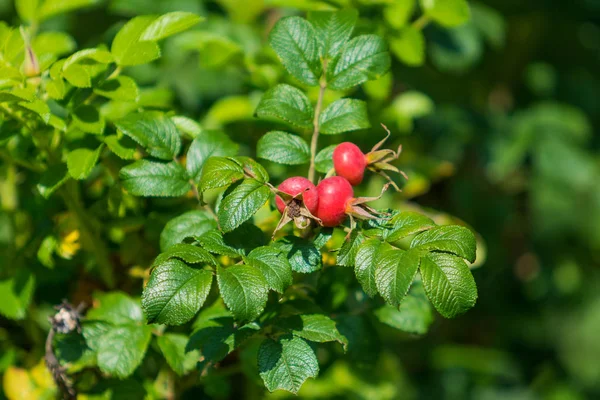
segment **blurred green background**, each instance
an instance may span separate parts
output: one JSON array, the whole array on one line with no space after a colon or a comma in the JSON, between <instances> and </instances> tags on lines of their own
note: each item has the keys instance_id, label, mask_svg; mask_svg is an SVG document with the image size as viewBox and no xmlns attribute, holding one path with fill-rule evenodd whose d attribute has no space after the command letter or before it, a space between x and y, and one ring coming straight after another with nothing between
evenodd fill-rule
<instances>
[{"instance_id":1,"label":"blurred green background","mask_svg":"<svg viewBox=\"0 0 600 400\"><path fill-rule=\"evenodd\" d=\"M78 48L109 42L124 20L136 15L180 10L195 12L208 18L197 28L164 42L161 61L148 66L130 68L125 71L148 89L148 100L156 108L174 109L201 122L204 128L221 128L251 156L258 138L274 125L252 117L262 92L277 82L290 80L266 45L266 35L277 17L349 5L360 10L359 31L380 33L389 40L394 57L391 73L377 81L368 83L351 95L368 100L373 128L347 136L366 150L385 135L378 123L384 123L394 133L389 147L404 145L399 165L410 177L401 194L386 194L379 204L436 210L438 220L460 218L480 234L482 241L478 267L473 271L480 291L477 307L453 321L437 318L429 333L422 337L403 336L391 328L379 327L382 343L368 343L373 356L383 347L375 368L363 370L343 359L323 365L319 380L308 382L300 393L300 398L381 399L537 399L560 400L600 398L600 135L596 134L600 120L600 0L493 0L470 2L473 16L468 23L451 29L429 23L423 30L426 39L424 63L407 53L397 37L402 28L392 7L404 0L110 0L45 22L41 29L68 31L76 40ZM216 398L239 398L235 375L222 377L200 395ZM59 300L62 293L49 293L56 280L56 269L38 283L34 301L43 309ZM29 350L26 338L21 348L1 346L0 373ZM0 343L14 342L17 324L0 316ZM0 0L0 19L14 25L20 24L11 0ZM275 183L290 172L274 165L268 165ZM7 224L0 223L0 241L12 235ZM262 391L244 390L247 398L262 397ZM374 178L363 190L382 186ZM118 108L103 112L119 114Z\"/></svg>"}]
</instances>

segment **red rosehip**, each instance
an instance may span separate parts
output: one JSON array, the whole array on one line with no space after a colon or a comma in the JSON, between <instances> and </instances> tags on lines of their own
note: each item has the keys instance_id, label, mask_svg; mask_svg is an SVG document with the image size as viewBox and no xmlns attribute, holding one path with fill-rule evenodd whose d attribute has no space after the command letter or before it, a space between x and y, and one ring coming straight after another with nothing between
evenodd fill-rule
<instances>
[{"instance_id":1,"label":"red rosehip","mask_svg":"<svg viewBox=\"0 0 600 400\"><path fill-rule=\"evenodd\" d=\"M302 193L302 199L304 204L311 214L314 214L317 210L319 199L315 185L306 178L297 176L289 178L283 181L278 187L279 190L292 196L295 196ZM276 206L281 213L285 211L286 204L280 196L276 196Z\"/></svg>"},{"instance_id":2,"label":"red rosehip","mask_svg":"<svg viewBox=\"0 0 600 400\"><path fill-rule=\"evenodd\" d=\"M354 195L352 187L346 178L339 176L335 176L322 180L317 186L317 191L319 200L316 215L322 221L322 225L326 227L334 227L340 225L346 218L346 214L347 208L352 200Z\"/></svg>"},{"instance_id":3,"label":"red rosehip","mask_svg":"<svg viewBox=\"0 0 600 400\"><path fill-rule=\"evenodd\" d=\"M335 170L337 175L346 178L351 185L355 186L360 184L363 178L365 169L367 165L367 161L365 156L358 146L349 142L345 142L338 145L333 152L333 161Z\"/></svg>"}]
</instances>

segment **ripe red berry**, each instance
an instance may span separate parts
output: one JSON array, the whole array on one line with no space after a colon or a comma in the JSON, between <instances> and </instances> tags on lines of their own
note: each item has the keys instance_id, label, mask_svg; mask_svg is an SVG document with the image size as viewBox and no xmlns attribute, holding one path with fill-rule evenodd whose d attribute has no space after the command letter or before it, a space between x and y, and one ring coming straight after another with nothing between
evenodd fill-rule
<instances>
[{"instance_id":1,"label":"ripe red berry","mask_svg":"<svg viewBox=\"0 0 600 400\"><path fill-rule=\"evenodd\" d=\"M339 176L335 176L322 180L316 187L319 199L316 215L322 222L323 226L328 227L334 227L339 225L345 220L347 208L354 195L352 187L346 178Z\"/></svg>"},{"instance_id":2,"label":"ripe red berry","mask_svg":"<svg viewBox=\"0 0 600 400\"><path fill-rule=\"evenodd\" d=\"M337 175L346 178L351 185L355 186L361 183L363 178L365 169L367 165L367 161L363 153L358 146L349 142L345 142L338 145L333 152L333 161L335 170Z\"/></svg>"},{"instance_id":3,"label":"ripe red berry","mask_svg":"<svg viewBox=\"0 0 600 400\"><path fill-rule=\"evenodd\" d=\"M279 190L292 196L295 196L301 193L304 204L311 214L314 214L317 210L318 203L319 199L315 185L307 179L303 177L292 177L283 181L278 187ZM286 205L284 201L280 196L276 196L276 205L279 211L283 213L285 209Z\"/></svg>"}]
</instances>

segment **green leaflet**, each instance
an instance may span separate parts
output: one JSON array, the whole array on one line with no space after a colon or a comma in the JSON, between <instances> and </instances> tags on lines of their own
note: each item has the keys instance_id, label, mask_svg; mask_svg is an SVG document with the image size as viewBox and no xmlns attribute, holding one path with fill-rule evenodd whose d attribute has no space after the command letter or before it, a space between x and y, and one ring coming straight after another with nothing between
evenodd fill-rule
<instances>
[{"instance_id":1,"label":"green leaflet","mask_svg":"<svg viewBox=\"0 0 600 400\"><path fill-rule=\"evenodd\" d=\"M379 321L394 328L407 332L415 334L426 334L429 328L434 319L432 308L430 303L425 294L422 283L415 282L402 302L399 308L389 305L385 305L373 312Z\"/></svg>"},{"instance_id":2,"label":"green leaflet","mask_svg":"<svg viewBox=\"0 0 600 400\"><path fill-rule=\"evenodd\" d=\"M329 172L333 167L333 153L337 145L331 145L318 152L315 158L315 168L318 172L325 173Z\"/></svg>"},{"instance_id":3,"label":"green leaflet","mask_svg":"<svg viewBox=\"0 0 600 400\"><path fill-rule=\"evenodd\" d=\"M218 301L209 307L201 311L194 325L194 330L186 347L187 352L197 348L204 357L203 363L213 363L221 361L226 356L241 345L244 341L259 331L260 326L253 322L241 326L237 326L236 322L229 311L225 309L221 301Z\"/></svg>"},{"instance_id":4,"label":"green leaflet","mask_svg":"<svg viewBox=\"0 0 600 400\"><path fill-rule=\"evenodd\" d=\"M375 271L378 265L378 259L381 254L388 250L392 249L390 245L377 239L367 239L359 246L355 256L355 274L358 281L367 295L373 298L378 292L375 277Z\"/></svg>"},{"instance_id":5,"label":"green leaflet","mask_svg":"<svg viewBox=\"0 0 600 400\"><path fill-rule=\"evenodd\" d=\"M69 173L73 178L79 180L87 178L96 164L103 148L103 144L94 150L85 148L79 148L72 151L67 155L67 165Z\"/></svg>"},{"instance_id":6,"label":"green leaflet","mask_svg":"<svg viewBox=\"0 0 600 400\"><path fill-rule=\"evenodd\" d=\"M191 371L195 368L197 363L200 358L200 352L195 350L186 353L185 351L188 340L187 336L182 334L167 333L157 337L157 344L166 360L169 365L177 375L182 376Z\"/></svg>"},{"instance_id":7,"label":"green leaflet","mask_svg":"<svg viewBox=\"0 0 600 400\"><path fill-rule=\"evenodd\" d=\"M246 179L229 193L222 201L217 213L221 227L226 232L232 231L254 215L267 201L271 194L269 188L259 181L255 179Z\"/></svg>"},{"instance_id":8,"label":"green leaflet","mask_svg":"<svg viewBox=\"0 0 600 400\"><path fill-rule=\"evenodd\" d=\"M453 27L461 25L469 20L471 15L469 6L466 0L420 0L420 4L425 14L432 18L433 20L446 27Z\"/></svg>"},{"instance_id":9,"label":"green leaflet","mask_svg":"<svg viewBox=\"0 0 600 400\"><path fill-rule=\"evenodd\" d=\"M236 181L243 179L244 175L243 168L238 161L231 158L221 157L210 157L203 165L199 185L201 191L229 186Z\"/></svg>"},{"instance_id":10,"label":"green leaflet","mask_svg":"<svg viewBox=\"0 0 600 400\"><path fill-rule=\"evenodd\" d=\"M184 213L170 220L163 229L160 236L160 245L161 251L165 252L178 243L183 242L186 238L190 238L200 236L217 226L216 222L212 216L206 212L198 210L193 210Z\"/></svg>"},{"instance_id":11,"label":"green leaflet","mask_svg":"<svg viewBox=\"0 0 600 400\"><path fill-rule=\"evenodd\" d=\"M329 88L337 90L347 89L360 84L366 81L376 79L386 73L390 67L390 59L386 44L383 39L375 35L362 35L354 38L345 45L340 54L331 64L327 69L327 80Z\"/></svg>"},{"instance_id":12,"label":"green leaflet","mask_svg":"<svg viewBox=\"0 0 600 400\"><path fill-rule=\"evenodd\" d=\"M285 84L280 84L265 92L256 110L256 115L261 118L282 122L289 125L306 130L312 130L313 126L314 110L309 100L302 91L292 86Z\"/></svg>"},{"instance_id":13,"label":"green leaflet","mask_svg":"<svg viewBox=\"0 0 600 400\"><path fill-rule=\"evenodd\" d=\"M261 271L267 282L270 289L283 293L288 286L292 284L292 269L285 252L270 246L262 246L251 251L245 259L246 264L254 267Z\"/></svg>"},{"instance_id":14,"label":"green leaflet","mask_svg":"<svg viewBox=\"0 0 600 400\"><path fill-rule=\"evenodd\" d=\"M99 294L94 297L99 306L89 311L83 327L83 334L89 347L96 352L98 366L102 372L124 378L129 377L142 361L151 338L151 327L143 325L143 316L139 302L120 292L113 292L104 294Z\"/></svg>"},{"instance_id":15,"label":"green leaflet","mask_svg":"<svg viewBox=\"0 0 600 400\"><path fill-rule=\"evenodd\" d=\"M321 74L321 67L319 57L319 50L314 30L311 24L303 18L297 17L284 17L277 22L271 31L269 37L269 41L271 46L288 72L298 79L301 82L311 86L316 86L319 82L319 78Z\"/></svg>"},{"instance_id":16,"label":"green leaflet","mask_svg":"<svg viewBox=\"0 0 600 400\"><path fill-rule=\"evenodd\" d=\"M293 165L307 164L310 160L310 149L307 143L301 137L284 132L278 131L272 131L261 137L257 144L257 156L261 158L282 164Z\"/></svg>"},{"instance_id":17,"label":"green leaflet","mask_svg":"<svg viewBox=\"0 0 600 400\"><path fill-rule=\"evenodd\" d=\"M212 272L191 268L178 259L170 259L157 266L152 272L148 283L144 289L142 297L142 306L148 323L158 323L170 325L180 325L191 320L203 304L210 290L212 279Z\"/></svg>"},{"instance_id":18,"label":"green leaflet","mask_svg":"<svg viewBox=\"0 0 600 400\"><path fill-rule=\"evenodd\" d=\"M406 295L417 273L420 262L420 256L418 252L414 251L395 250L387 250L377 257L377 265L375 271L375 280L378 290L384 299L390 304L398 307Z\"/></svg>"},{"instance_id":19,"label":"green leaflet","mask_svg":"<svg viewBox=\"0 0 600 400\"><path fill-rule=\"evenodd\" d=\"M355 264L355 258L359 248L361 244L365 239L364 235L361 234L358 230L354 230L349 238L345 241L340 249L339 249L336 260L336 264L342 266L346 266L353 267Z\"/></svg>"},{"instance_id":20,"label":"green leaflet","mask_svg":"<svg viewBox=\"0 0 600 400\"><path fill-rule=\"evenodd\" d=\"M184 12L173 12L158 16L148 15L135 17L126 23L119 31L115 37L111 47L111 51L117 63L122 66L126 66L143 64L152 61L160 56L160 49L155 42L164 38L188 29L202 20L201 18L193 14Z\"/></svg>"},{"instance_id":21,"label":"green leaflet","mask_svg":"<svg viewBox=\"0 0 600 400\"><path fill-rule=\"evenodd\" d=\"M364 101L352 99L341 99L332 103L324 110L319 119L320 128L320 132L324 134L337 134L345 132L369 128L370 124L368 116L366 103Z\"/></svg>"},{"instance_id":22,"label":"green leaflet","mask_svg":"<svg viewBox=\"0 0 600 400\"><path fill-rule=\"evenodd\" d=\"M171 160L178 155L181 147L181 140L175 124L169 118L162 114L157 112L146 112L137 114L131 114L124 118L115 122L115 124L120 131L134 140L143 147L153 156L165 160Z\"/></svg>"},{"instance_id":23,"label":"green leaflet","mask_svg":"<svg viewBox=\"0 0 600 400\"><path fill-rule=\"evenodd\" d=\"M205 249L193 245L182 243L178 243L169 247L168 250L160 254L154 261L153 265L159 265L172 258L177 258L182 260L189 264L194 264L207 263L216 266L218 261Z\"/></svg>"},{"instance_id":24,"label":"green leaflet","mask_svg":"<svg viewBox=\"0 0 600 400\"><path fill-rule=\"evenodd\" d=\"M428 255L421 258L421 265L420 269L424 288L427 296L439 313L447 318L453 318L465 312L474 306L477 298L477 289L475 281L465 261L458 257L451 254L439 253L429 253Z\"/></svg>"},{"instance_id":25,"label":"green leaflet","mask_svg":"<svg viewBox=\"0 0 600 400\"><path fill-rule=\"evenodd\" d=\"M102 82L97 88L94 88L94 92L104 97L114 100L133 102L137 100L139 92L136 82L131 78L124 76L119 76L119 77Z\"/></svg>"},{"instance_id":26,"label":"green leaflet","mask_svg":"<svg viewBox=\"0 0 600 400\"><path fill-rule=\"evenodd\" d=\"M311 348L303 339L289 335L280 337L277 341L270 339L266 339L261 345L258 354L258 364L260 376L263 380L266 387L270 392L280 389L285 390L296 394L306 379L317 376L319 372L319 366L315 353Z\"/></svg>"},{"instance_id":27,"label":"green leaflet","mask_svg":"<svg viewBox=\"0 0 600 400\"><path fill-rule=\"evenodd\" d=\"M226 268L217 267L217 280L222 298L229 309L237 320L246 322L251 321L258 317L264 310L268 297L268 285L263 275L256 268L246 265L234 265Z\"/></svg>"},{"instance_id":28,"label":"green leaflet","mask_svg":"<svg viewBox=\"0 0 600 400\"><path fill-rule=\"evenodd\" d=\"M104 132L105 126L105 121L103 117L99 113L98 109L90 105L83 105L78 107L74 110L72 114L73 120L73 125L78 128L84 132L100 135Z\"/></svg>"},{"instance_id":29,"label":"green leaflet","mask_svg":"<svg viewBox=\"0 0 600 400\"><path fill-rule=\"evenodd\" d=\"M294 236L287 236L272 244L272 246L285 252L290 263L293 271L303 273L310 273L322 269L322 257L320 251L315 247L314 243L302 238Z\"/></svg>"},{"instance_id":30,"label":"green leaflet","mask_svg":"<svg viewBox=\"0 0 600 400\"><path fill-rule=\"evenodd\" d=\"M305 314L303 315L296 315L279 319L275 323L278 328L286 330L294 335L310 341L322 343L326 342L337 341L345 347L347 346L347 340L338 330L336 326L336 322L327 316L322 314Z\"/></svg>"},{"instance_id":31,"label":"green leaflet","mask_svg":"<svg viewBox=\"0 0 600 400\"><path fill-rule=\"evenodd\" d=\"M400 30L398 34L390 39L390 49L399 60L410 66L421 66L425 61L425 39L421 30L419 30L411 26L408 26Z\"/></svg>"},{"instance_id":32,"label":"green leaflet","mask_svg":"<svg viewBox=\"0 0 600 400\"><path fill-rule=\"evenodd\" d=\"M451 253L463 258L470 262L474 262L476 257L476 240L474 235L471 230L460 226L453 225L449 226L440 226L433 228L418 235L411 242L411 248L423 249L433 251L439 251Z\"/></svg>"},{"instance_id":33,"label":"green leaflet","mask_svg":"<svg viewBox=\"0 0 600 400\"><path fill-rule=\"evenodd\" d=\"M185 169L180 165L174 162L166 163L162 163L143 160L139 160L121 169L119 176L125 189L133 195L149 197L157 196L163 197L184 196L191 188Z\"/></svg>"},{"instance_id":34,"label":"green leaflet","mask_svg":"<svg viewBox=\"0 0 600 400\"><path fill-rule=\"evenodd\" d=\"M347 9L334 12L318 11L308 13L308 20L314 28L316 38L319 44L319 54L323 57L332 58L338 54L341 49L350 37L358 18L358 12L353 9Z\"/></svg>"},{"instance_id":35,"label":"green leaflet","mask_svg":"<svg viewBox=\"0 0 600 400\"><path fill-rule=\"evenodd\" d=\"M239 146L229 139L227 135L219 131L215 131L205 130L197 135L192 142L187 152L186 163L186 168L189 175L196 183L200 182L202 170L204 165L210 157L217 156L234 156L238 151Z\"/></svg>"}]
</instances>

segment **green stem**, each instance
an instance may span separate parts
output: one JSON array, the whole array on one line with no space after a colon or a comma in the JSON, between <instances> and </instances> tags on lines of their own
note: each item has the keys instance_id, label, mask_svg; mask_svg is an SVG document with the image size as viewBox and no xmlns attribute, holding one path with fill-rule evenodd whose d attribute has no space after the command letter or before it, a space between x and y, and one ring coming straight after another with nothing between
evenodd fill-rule
<instances>
[{"instance_id":1,"label":"green stem","mask_svg":"<svg viewBox=\"0 0 600 400\"><path fill-rule=\"evenodd\" d=\"M321 79L319 95L315 109L313 124L313 133L311 141L311 154L310 165L309 169L308 178L311 182L315 183L315 159L317 151L319 132L319 120L321 112L324 95L326 88L326 82Z\"/></svg>"},{"instance_id":2,"label":"green stem","mask_svg":"<svg viewBox=\"0 0 600 400\"><path fill-rule=\"evenodd\" d=\"M109 258L109 253L104 241L99 236L94 225L92 217L86 211L82 203L78 185L76 181L69 180L60 191L67 207L73 214L76 218L82 239L84 243L94 255L99 269L100 276L106 285L111 289L115 287L115 279L113 271L113 266Z\"/></svg>"}]
</instances>

